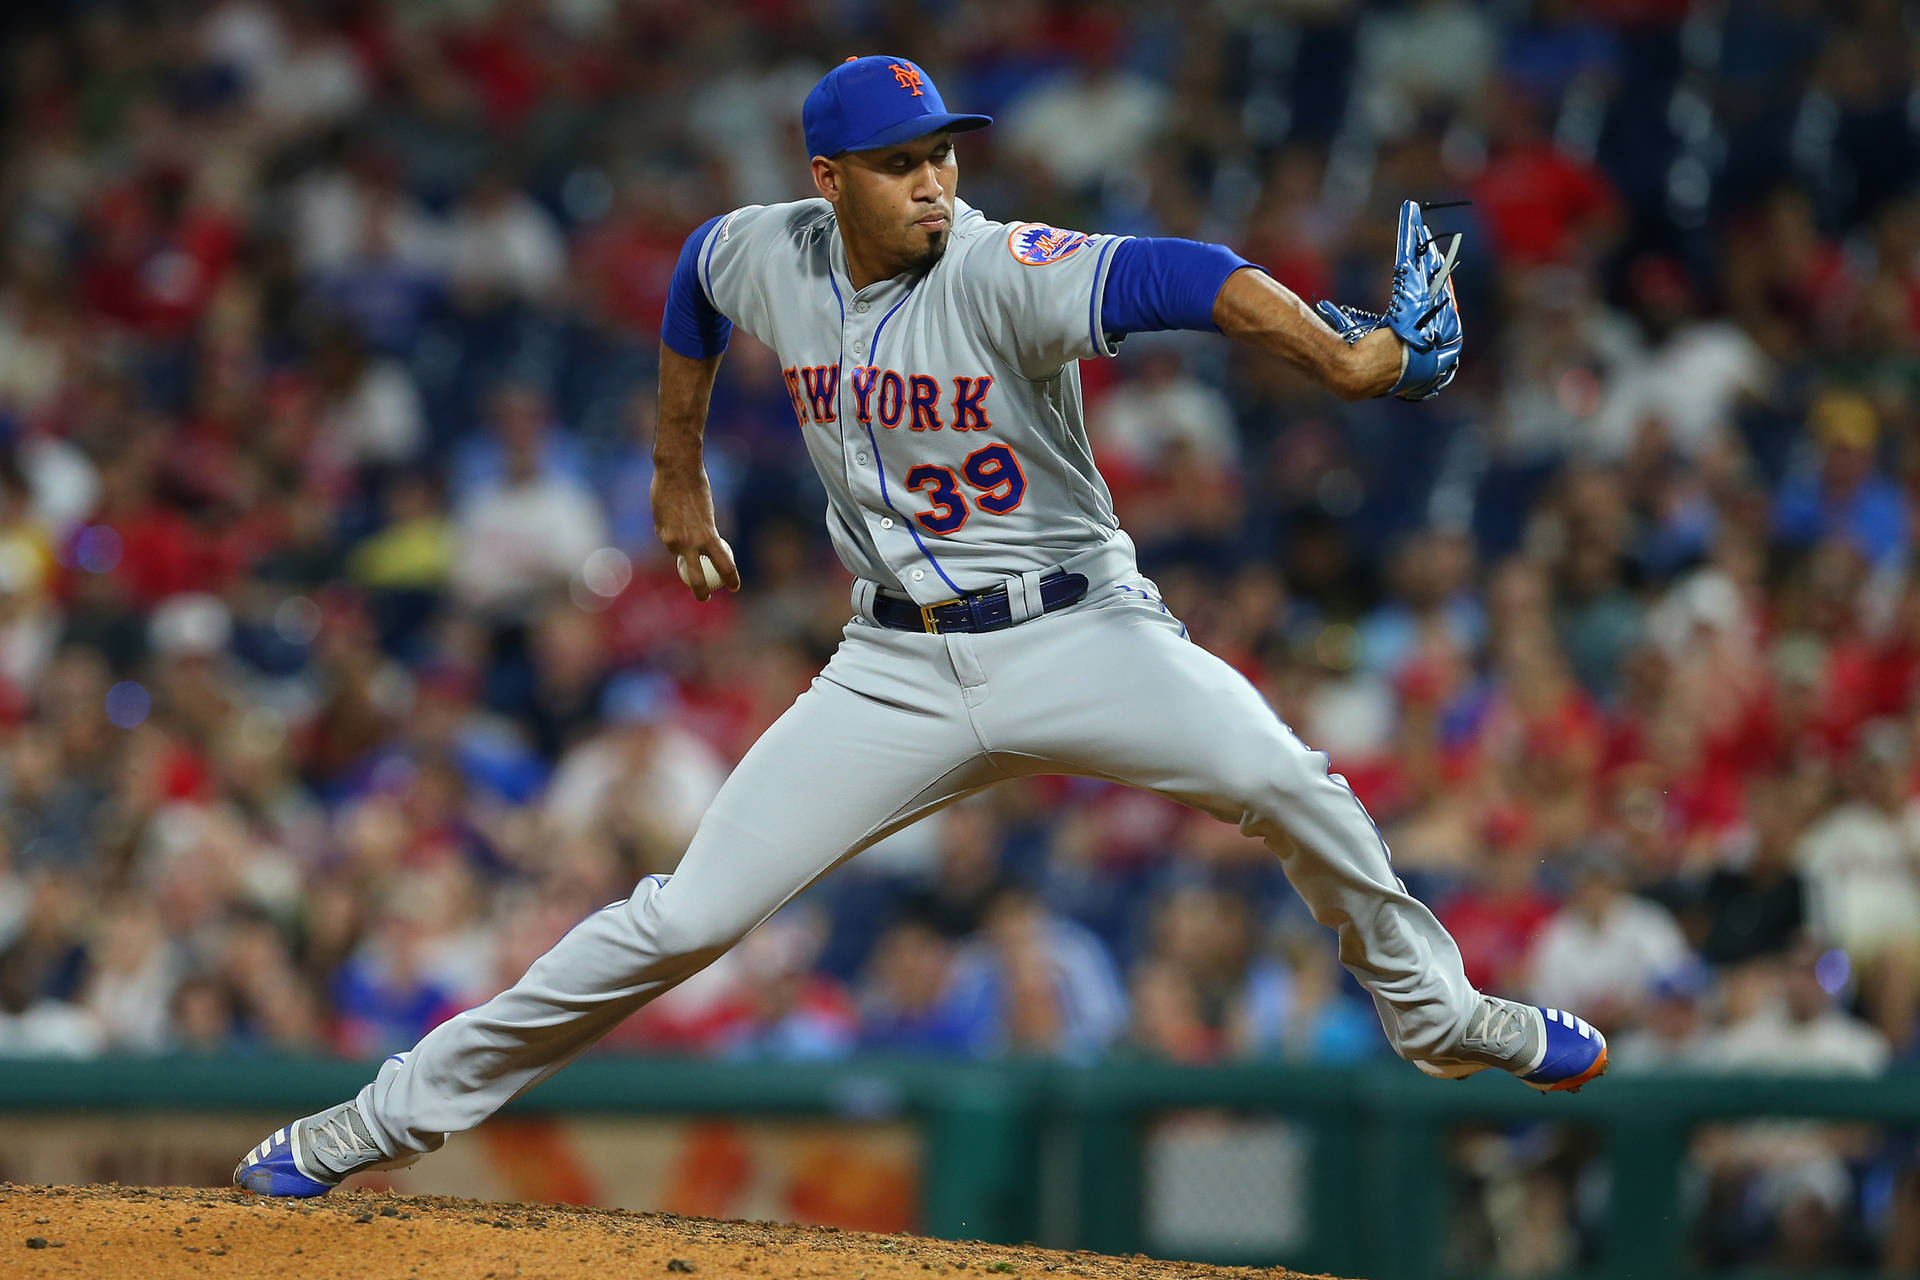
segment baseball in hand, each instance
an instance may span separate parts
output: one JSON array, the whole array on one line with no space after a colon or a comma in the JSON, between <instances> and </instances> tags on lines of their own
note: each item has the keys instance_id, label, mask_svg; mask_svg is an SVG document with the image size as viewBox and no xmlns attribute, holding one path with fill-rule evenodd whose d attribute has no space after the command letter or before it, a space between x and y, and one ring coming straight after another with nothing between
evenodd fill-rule
<instances>
[{"instance_id":1,"label":"baseball in hand","mask_svg":"<svg viewBox=\"0 0 1920 1280\"><path fill-rule=\"evenodd\" d=\"M698 556L699 570L704 576L704 585L709 592L718 591L722 586L722 578L720 572L708 556L703 553ZM694 585L694 570L687 557L683 555L676 558L679 575L684 583L690 587ZM731 547L722 539L722 545L731 557Z\"/></svg>"}]
</instances>

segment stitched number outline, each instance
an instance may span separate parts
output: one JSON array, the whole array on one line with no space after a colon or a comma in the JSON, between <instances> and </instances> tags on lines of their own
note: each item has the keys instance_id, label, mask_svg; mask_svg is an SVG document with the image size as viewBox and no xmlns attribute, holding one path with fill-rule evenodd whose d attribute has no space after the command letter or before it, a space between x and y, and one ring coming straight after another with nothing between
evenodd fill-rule
<instances>
[{"instance_id":1,"label":"stitched number outline","mask_svg":"<svg viewBox=\"0 0 1920 1280\"><path fill-rule=\"evenodd\" d=\"M996 443L974 451L965 460L962 471L969 484L983 491L974 501L980 509L996 515L1006 515L1020 505L1027 486L1024 474L1012 450L1004 444Z\"/></svg>"},{"instance_id":2,"label":"stitched number outline","mask_svg":"<svg viewBox=\"0 0 1920 1280\"><path fill-rule=\"evenodd\" d=\"M994 515L1005 515L1016 509L1023 500L1028 482L1014 452L1006 444L996 443L971 452L960 469L967 484L978 491L971 505ZM959 486L960 476L947 466L923 463L907 470L904 487L913 492L930 491L931 507L912 517L923 530L942 536L957 532L971 515L968 499Z\"/></svg>"},{"instance_id":3,"label":"stitched number outline","mask_svg":"<svg viewBox=\"0 0 1920 1280\"><path fill-rule=\"evenodd\" d=\"M930 488L933 506L926 511L915 514L913 518L924 530L939 535L947 535L955 532L964 525L970 513L966 500L958 487L957 478L952 470L944 466L922 463L910 468L904 477L907 490L918 492Z\"/></svg>"}]
</instances>

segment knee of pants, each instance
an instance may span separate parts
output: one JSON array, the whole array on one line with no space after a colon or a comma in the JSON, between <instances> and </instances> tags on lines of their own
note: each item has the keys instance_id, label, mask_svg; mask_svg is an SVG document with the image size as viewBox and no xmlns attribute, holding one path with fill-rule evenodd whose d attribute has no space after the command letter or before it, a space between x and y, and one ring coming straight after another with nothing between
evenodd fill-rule
<instances>
[{"instance_id":1,"label":"knee of pants","mask_svg":"<svg viewBox=\"0 0 1920 1280\"><path fill-rule=\"evenodd\" d=\"M1331 798L1329 788L1338 786L1330 782L1327 756L1288 744L1235 762L1226 779L1229 794L1250 813L1258 817L1276 818L1283 814L1297 812L1301 806Z\"/></svg>"},{"instance_id":2,"label":"knee of pants","mask_svg":"<svg viewBox=\"0 0 1920 1280\"><path fill-rule=\"evenodd\" d=\"M629 911L650 948L661 958L683 958L689 962L688 973L703 967L730 948L750 929L752 921L742 921L735 912L726 911L726 903L693 901L684 894L668 892L670 877L655 875L642 882L642 891L652 881L652 892L637 892L629 904Z\"/></svg>"}]
</instances>

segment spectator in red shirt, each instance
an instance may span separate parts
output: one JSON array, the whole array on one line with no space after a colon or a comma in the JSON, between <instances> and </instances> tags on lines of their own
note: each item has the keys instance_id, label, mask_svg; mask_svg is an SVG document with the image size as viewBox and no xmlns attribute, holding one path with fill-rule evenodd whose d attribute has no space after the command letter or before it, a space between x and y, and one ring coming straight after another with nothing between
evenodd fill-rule
<instances>
[{"instance_id":1,"label":"spectator in red shirt","mask_svg":"<svg viewBox=\"0 0 1920 1280\"><path fill-rule=\"evenodd\" d=\"M1436 914L1458 943L1469 979L1481 989L1520 989L1528 978L1527 961L1532 944L1560 904L1537 885L1538 849L1525 811L1510 808L1495 811L1486 824L1487 851L1475 866L1473 882L1444 902Z\"/></svg>"},{"instance_id":2,"label":"spectator in red shirt","mask_svg":"<svg viewBox=\"0 0 1920 1280\"><path fill-rule=\"evenodd\" d=\"M1597 260L1622 228L1622 213L1611 183L1596 166L1561 149L1540 127L1540 106L1510 86L1496 94L1490 117L1490 150L1487 164L1471 188L1478 212L1485 220L1497 257L1514 268L1551 263L1582 263Z\"/></svg>"},{"instance_id":3,"label":"spectator in red shirt","mask_svg":"<svg viewBox=\"0 0 1920 1280\"><path fill-rule=\"evenodd\" d=\"M573 276L602 319L637 334L657 334L664 308L667 288L689 227L671 210L669 183L648 178L623 184L608 219L578 236L573 257Z\"/></svg>"},{"instance_id":4,"label":"spectator in red shirt","mask_svg":"<svg viewBox=\"0 0 1920 1280\"><path fill-rule=\"evenodd\" d=\"M89 307L105 319L148 338L176 341L187 336L218 289L239 245L240 229L230 214L190 192L190 177L165 171L108 194L94 212L96 242L82 269L82 293Z\"/></svg>"}]
</instances>

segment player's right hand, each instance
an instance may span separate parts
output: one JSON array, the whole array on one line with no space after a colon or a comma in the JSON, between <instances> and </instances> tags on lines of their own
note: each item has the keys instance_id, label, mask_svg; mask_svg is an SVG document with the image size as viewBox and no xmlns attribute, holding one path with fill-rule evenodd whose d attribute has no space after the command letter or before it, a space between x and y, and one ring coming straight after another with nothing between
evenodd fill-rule
<instances>
[{"instance_id":1,"label":"player's right hand","mask_svg":"<svg viewBox=\"0 0 1920 1280\"><path fill-rule=\"evenodd\" d=\"M651 484L650 497L656 533L669 552L687 564L697 566L703 554L712 562L728 592L737 592L742 582L728 543L718 533L709 483L703 468L695 466L687 476L657 467ZM688 585L696 600L704 602L712 596L701 572L694 572Z\"/></svg>"}]
</instances>

